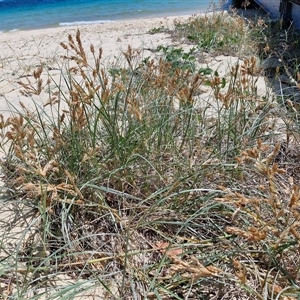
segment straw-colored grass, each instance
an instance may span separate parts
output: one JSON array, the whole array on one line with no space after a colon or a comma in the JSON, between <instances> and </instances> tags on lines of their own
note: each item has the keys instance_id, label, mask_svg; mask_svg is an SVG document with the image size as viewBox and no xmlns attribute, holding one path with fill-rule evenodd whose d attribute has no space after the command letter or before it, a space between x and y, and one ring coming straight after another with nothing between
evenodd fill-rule
<instances>
[{"instance_id":1,"label":"straw-colored grass","mask_svg":"<svg viewBox=\"0 0 300 300\"><path fill-rule=\"evenodd\" d=\"M143 58L143 53L129 47L117 64L112 67L102 65L102 49L83 49L80 30L75 37L70 35L67 43L60 43L66 53L60 60L61 82L54 82L49 74L47 82L41 77L48 73L41 66L33 72L34 81L19 81L23 94L33 97L48 89L48 102L43 105L33 100L34 110L22 104L20 110L12 109L10 118L1 117L2 148L7 153L1 164L6 192L11 198L6 202L16 207L30 205L35 215L31 222L17 239L14 251L7 242L11 237L8 232L1 237L0 286L0 299L140 299L297 299L300 292L299 284L300 198L298 168L298 111L292 99L278 99L266 89L263 95L258 91L258 78L264 74L258 57L264 58L261 49L273 54L269 35L269 25L260 19L253 23L246 23L238 15L215 14L208 16L191 18L187 23L176 23L173 30L163 28L152 30L152 34L167 30L175 40L184 38L194 45L191 51L161 45L153 57ZM203 67L203 52L210 52L214 55L239 55L239 59L224 76L209 66ZM258 43L252 38L259 33Z\"/></svg>"}]
</instances>

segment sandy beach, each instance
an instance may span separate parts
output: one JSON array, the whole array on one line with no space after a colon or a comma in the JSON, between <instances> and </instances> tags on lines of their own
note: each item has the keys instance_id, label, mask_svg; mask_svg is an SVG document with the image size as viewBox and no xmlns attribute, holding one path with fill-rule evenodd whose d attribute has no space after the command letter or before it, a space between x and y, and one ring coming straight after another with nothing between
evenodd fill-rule
<instances>
[{"instance_id":1,"label":"sandy beach","mask_svg":"<svg viewBox=\"0 0 300 300\"><path fill-rule=\"evenodd\" d=\"M65 50L60 46L61 42L67 43L69 35L75 36L78 29L80 30L84 49L89 49L91 44L97 49L102 46L103 52L103 63L111 61L130 45L134 49L155 49L159 45L170 45L172 42L166 33L159 33L152 35L148 31L152 29L162 27L172 28L174 20L186 20L190 16L181 16L179 17L172 17L130 20L122 21L110 22L99 24L81 26L49 28L37 30L9 32L0 34L0 45L1 49L0 60L0 110L2 114L7 112L7 102L15 106L21 101L27 103L31 100L20 94L20 85L16 83L23 78L31 79L34 69L40 66L45 66L50 72L54 79L60 73L59 66L59 62L61 55L65 54ZM150 55L152 53L146 50L145 55ZM41 101L44 99L41 93Z\"/></svg>"},{"instance_id":2,"label":"sandy beach","mask_svg":"<svg viewBox=\"0 0 300 300\"><path fill-rule=\"evenodd\" d=\"M0 45L1 49L0 60L0 110L2 114L7 115L8 111L8 104L17 108L20 101L26 104L30 104L31 99L20 94L21 87L19 81L26 83L33 78L33 71L43 65L43 73L50 75L54 80L58 80L61 73L61 56L66 54L66 50L61 47L60 42L67 43L69 34L75 37L77 29L80 30L83 47L88 50L91 44L97 49L102 47L103 51L102 60L102 64L106 65L112 63L130 46L134 49L141 49L145 57L153 55L151 50L155 50L159 45L168 46L172 45L185 49L189 49L190 45L179 44L175 45L168 34L163 32L159 32L154 34L149 33L149 30L162 27L170 29L174 26L174 21L183 21L189 19L190 15L142 19L128 20L89 25L51 28L35 30L0 33ZM229 67L238 60L236 57L225 56L217 57L211 57L207 56L207 60L204 65L208 63L210 68L219 70L220 75L225 74ZM47 101L48 96L48 92L39 94L40 102Z\"/></svg>"}]
</instances>

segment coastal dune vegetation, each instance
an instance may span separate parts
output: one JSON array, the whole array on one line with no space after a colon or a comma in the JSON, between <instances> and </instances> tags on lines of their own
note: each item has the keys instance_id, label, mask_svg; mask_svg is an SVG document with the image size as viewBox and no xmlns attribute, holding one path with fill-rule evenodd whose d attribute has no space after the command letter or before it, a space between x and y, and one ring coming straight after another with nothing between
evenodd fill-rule
<instances>
[{"instance_id":1,"label":"coastal dune vegetation","mask_svg":"<svg viewBox=\"0 0 300 300\"><path fill-rule=\"evenodd\" d=\"M299 299L300 200L299 177L299 114L296 94L300 78L295 44L300 42L299 35L293 29L283 30L276 22L270 23L267 16L245 19L234 12L230 14L221 12L191 17L185 22L177 21L170 27L155 27L148 32L153 35L163 32L169 35L173 45L161 45L146 56L144 50L128 47L113 63L105 64L102 58L106 49L82 46L83 32L68 36L68 41L60 44L63 54L57 60L60 72L60 80L53 78L46 65L37 66L30 77L18 81L22 94L31 99L31 105L10 106L10 117L0 115L1 145L4 155L1 161L3 188L6 206L18 210L30 210L31 219L19 235L10 227L1 234L0 299L275 299ZM211 65L219 59L231 58L225 70ZM47 101L42 103L37 99L42 92L48 94ZM289 81L289 87L283 87L283 78ZM294 94L284 93L292 85Z\"/></svg>"}]
</instances>

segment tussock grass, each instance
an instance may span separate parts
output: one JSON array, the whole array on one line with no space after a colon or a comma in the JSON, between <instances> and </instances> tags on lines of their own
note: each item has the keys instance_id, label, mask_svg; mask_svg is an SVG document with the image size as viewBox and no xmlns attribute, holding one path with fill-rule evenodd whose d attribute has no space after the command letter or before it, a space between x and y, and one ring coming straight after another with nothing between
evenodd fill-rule
<instances>
[{"instance_id":1,"label":"tussock grass","mask_svg":"<svg viewBox=\"0 0 300 300\"><path fill-rule=\"evenodd\" d=\"M250 23L246 24L244 20L236 15L232 16L226 12L222 12L218 13L214 13L208 14L202 17L194 16L191 17L188 22L175 22L175 28L171 33L174 40L180 39L182 42L193 44L202 50L217 54L218 52L224 54L238 54L241 56L247 54L253 54L253 48L254 44L251 37L257 33L255 31L260 30L261 24L255 24Z\"/></svg>"},{"instance_id":2,"label":"tussock grass","mask_svg":"<svg viewBox=\"0 0 300 300\"><path fill-rule=\"evenodd\" d=\"M297 171L298 111L293 107L292 114L267 91L262 95L258 89L258 77L262 72L256 51L251 57L245 44L253 32L267 35L267 25L260 20L257 24L245 25L241 18L220 14L214 14L208 17L194 17L185 24L175 23L175 34L195 43L195 49L187 52L182 49L160 47L158 56L144 58L142 51L129 48L122 55L121 63L110 67L102 63L102 49L83 49L80 30L75 37L70 35L67 43L61 43L65 53L60 62L61 78L57 83L41 65L33 73L34 80L20 81L22 93L32 99L33 109L21 103L21 109L11 108L11 118L1 117L2 148L6 155L1 163L5 187L11 198L8 203L30 203L35 215L25 231L17 234L16 250L7 242L12 236L7 233L2 236L1 244L4 252L0 266L2 299L74 299L78 298L117 299L297 299L299 292L299 191ZM208 66L204 68L198 61L202 50L228 54L239 49L247 49L224 76ZM34 97L48 92L48 101L42 104Z\"/></svg>"}]
</instances>

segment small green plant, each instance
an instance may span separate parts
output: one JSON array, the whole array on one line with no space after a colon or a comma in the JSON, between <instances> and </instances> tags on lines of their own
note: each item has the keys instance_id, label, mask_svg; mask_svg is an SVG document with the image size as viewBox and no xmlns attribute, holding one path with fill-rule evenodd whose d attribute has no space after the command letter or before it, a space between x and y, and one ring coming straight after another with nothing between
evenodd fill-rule
<instances>
[{"instance_id":1,"label":"small green plant","mask_svg":"<svg viewBox=\"0 0 300 300\"><path fill-rule=\"evenodd\" d=\"M171 65L174 70L178 68L186 70L190 70L191 72L195 72L196 68L196 58L193 54L195 50L195 48L191 48L189 52L185 52L182 48L175 48L171 46L163 47L165 46L159 46L157 49L158 52L162 52L163 56L163 57L167 62L171 64Z\"/></svg>"},{"instance_id":2,"label":"small green plant","mask_svg":"<svg viewBox=\"0 0 300 300\"><path fill-rule=\"evenodd\" d=\"M161 52L162 53L162 57L166 62L170 64L173 70L180 69L186 70L190 71L194 73L196 72L201 75L208 75L212 74L212 69L208 67L201 67L199 68L197 67L196 48L192 48L187 52L184 51L183 48L174 48L173 46L169 46L165 47L161 45L161 46L157 47L157 52Z\"/></svg>"},{"instance_id":3,"label":"small green plant","mask_svg":"<svg viewBox=\"0 0 300 300\"><path fill-rule=\"evenodd\" d=\"M155 27L150 30L149 31L150 34L154 34L168 32L168 28L164 26L159 26L161 27Z\"/></svg>"}]
</instances>

